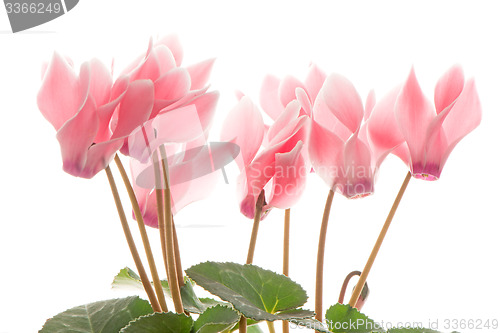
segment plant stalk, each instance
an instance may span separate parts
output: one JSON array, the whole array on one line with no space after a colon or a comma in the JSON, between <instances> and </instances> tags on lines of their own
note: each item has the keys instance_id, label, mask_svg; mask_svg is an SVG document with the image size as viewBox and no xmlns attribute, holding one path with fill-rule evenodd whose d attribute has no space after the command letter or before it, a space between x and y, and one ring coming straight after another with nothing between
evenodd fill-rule
<instances>
[{"instance_id":1,"label":"plant stalk","mask_svg":"<svg viewBox=\"0 0 500 333\"><path fill-rule=\"evenodd\" d=\"M248 252L246 264L252 264L253 262L253 258L255 250L256 243L259 225L261 219L263 204L264 206L265 195L263 190L262 190L257 200L256 205L254 220L251 236Z\"/></svg>"},{"instance_id":2,"label":"plant stalk","mask_svg":"<svg viewBox=\"0 0 500 333\"><path fill-rule=\"evenodd\" d=\"M285 210L284 225L284 230L283 253L283 274L288 277L289 274L289 262L290 230L290 218L291 212L290 208ZM289 323L285 319L282 323L282 329L283 333L289 333Z\"/></svg>"},{"instance_id":3,"label":"plant stalk","mask_svg":"<svg viewBox=\"0 0 500 333\"><path fill-rule=\"evenodd\" d=\"M137 221L149 266L153 280L153 284L158 300L163 312L168 312L168 308L166 302L165 297L158 273L154 258L141 211L132 186L118 154L116 154L114 159L122 178L129 196L135 216Z\"/></svg>"},{"instance_id":4,"label":"plant stalk","mask_svg":"<svg viewBox=\"0 0 500 333\"><path fill-rule=\"evenodd\" d=\"M319 321L322 321L322 317L323 293L323 282L324 260L327 230L330 212L334 195L334 190L330 189L326 202L321 226L318 244L317 260L316 279L315 309L316 314L315 318Z\"/></svg>"},{"instance_id":5,"label":"plant stalk","mask_svg":"<svg viewBox=\"0 0 500 333\"><path fill-rule=\"evenodd\" d=\"M160 146L160 150L164 184L164 194L163 198L164 202L163 206L164 210L165 228L166 247L167 265L169 285L174 303L175 311L178 313L184 313L184 310L180 293L180 287L176 270L175 254L175 250L173 232L173 225L171 201L171 195L168 174L168 164L166 152L164 146Z\"/></svg>"},{"instance_id":6,"label":"plant stalk","mask_svg":"<svg viewBox=\"0 0 500 333\"><path fill-rule=\"evenodd\" d=\"M119 195L113 175L109 166L107 166L105 170L111 189L115 203L120 219L125 236L139 275L142 283L147 294L152 307L155 312L162 312L161 306L159 304L152 286L150 281L144 268L135 244L129 227L127 221L125 213Z\"/></svg>"},{"instance_id":7,"label":"plant stalk","mask_svg":"<svg viewBox=\"0 0 500 333\"><path fill-rule=\"evenodd\" d=\"M366 264L350 299L349 304L352 307L354 307L362 291L364 285L380 248L388 230L397 209L405 191L411 178L411 172L408 172L406 176L389 213L382 229L374 246Z\"/></svg>"}]
</instances>

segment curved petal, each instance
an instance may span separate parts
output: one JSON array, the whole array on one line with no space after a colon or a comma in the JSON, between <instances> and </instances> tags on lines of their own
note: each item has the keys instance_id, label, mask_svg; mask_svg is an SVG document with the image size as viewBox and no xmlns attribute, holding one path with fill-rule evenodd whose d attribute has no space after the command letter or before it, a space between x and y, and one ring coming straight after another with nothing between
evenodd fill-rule
<instances>
[{"instance_id":1,"label":"curved petal","mask_svg":"<svg viewBox=\"0 0 500 333\"><path fill-rule=\"evenodd\" d=\"M273 186L268 204L270 207L274 207L282 209L287 209L294 205L299 199L305 187L306 179L309 170L306 170L305 160L302 154L303 142L299 141L295 147L289 153L277 153L275 159L275 172Z\"/></svg>"},{"instance_id":2,"label":"curved petal","mask_svg":"<svg viewBox=\"0 0 500 333\"><path fill-rule=\"evenodd\" d=\"M144 58L135 69L132 70L129 75L131 81L146 79L154 81L161 75L160 68L160 63L157 56L152 47L151 40L149 46L147 53Z\"/></svg>"},{"instance_id":3,"label":"curved petal","mask_svg":"<svg viewBox=\"0 0 500 333\"><path fill-rule=\"evenodd\" d=\"M314 170L323 180L327 184L329 188L334 188L341 178L340 171L344 164L344 158L343 154L344 148L344 142L337 136L321 126L313 120L311 122L311 126L308 147L309 158Z\"/></svg>"},{"instance_id":4,"label":"curved petal","mask_svg":"<svg viewBox=\"0 0 500 333\"><path fill-rule=\"evenodd\" d=\"M363 104L359 95L351 82L346 78L338 74L330 74L327 78L321 90L326 104L335 117L353 133L360 127L364 113Z\"/></svg>"},{"instance_id":5,"label":"curved petal","mask_svg":"<svg viewBox=\"0 0 500 333\"><path fill-rule=\"evenodd\" d=\"M408 145L411 158L412 165L421 164L425 163L425 147L427 136L427 129L432 120L435 115L432 105L424 96L418 83L413 68L396 101L395 108L395 116L401 132Z\"/></svg>"},{"instance_id":6,"label":"curved petal","mask_svg":"<svg viewBox=\"0 0 500 333\"><path fill-rule=\"evenodd\" d=\"M115 154L122 146L124 142L124 138L119 138L108 141L95 144L90 147L87 156L84 172L79 176L86 178L91 178L95 175L102 170L107 167L112 160Z\"/></svg>"},{"instance_id":7,"label":"curved petal","mask_svg":"<svg viewBox=\"0 0 500 333\"><path fill-rule=\"evenodd\" d=\"M98 107L105 104L109 102L111 94L112 84L112 79L111 75L109 71L102 62L96 59L92 59L90 62L90 82L89 93L94 99L97 106Z\"/></svg>"},{"instance_id":8,"label":"curved petal","mask_svg":"<svg viewBox=\"0 0 500 333\"><path fill-rule=\"evenodd\" d=\"M464 76L462 67L458 65L455 65L446 72L438 81L435 88L434 98L437 114L441 113L444 109L452 104L460 94L464 86Z\"/></svg>"},{"instance_id":9,"label":"curved petal","mask_svg":"<svg viewBox=\"0 0 500 333\"><path fill-rule=\"evenodd\" d=\"M173 55L177 66L180 66L182 62L183 58L183 51L182 46L178 37L179 36L173 35L167 35L156 42L155 45L164 45L169 48Z\"/></svg>"},{"instance_id":10,"label":"curved petal","mask_svg":"<svg viewBox=\"0 0 500 333\"><path fill-rule=\"evenodd\" d=\"M260 104L264 112L270 116L273 120L277 119L280 114L284 111L284 107L279 98L279 92L280 81L276 76L267 75L264 79L260 92Z\"/></svg>"},{"instance_id":11,"label":"curved petal","mask_svg":"<svg viewBox=\"0 0 500 333\"><path fill-rule=\"evenodd\" d=\"M345 142L352 135L352 131L349 129L334 116L326 104L323 94L320 92L315 101L312 112L312 117L318 124L327 129L336 135Z\"/></svg>"},{"instance_id":12,"label":"curved petal","mask_svg":"<svg viewBox=\"0 0 500 333\"><path fill-rule=\"evenodd\" d=\"M363 120L366 121L370 116L374 106L375 106L376 102L376 98L374 90L370 90L369 94L367 96L365 103L365 110Z\"/></svg>"},{"instance_id":13,"label":"curved petal","mask_svg":"<svg viewBox=\"0 0 500 333\"><path fill-rule=\"evenodd\" d=\"M236 144L240 147L243 160L243 165L240 165L240 168L250 164L250 163L257 153L262 143L265 128L262 116L259 110L249 97L244 96L230 112L224 121L220 137L221 141L232 142Z\"/></svg>"},{"instance_id":14,"label":"curved petal","mask_svg":"<svg viewBox=\"0 0 500 333\"><path fill-rule=\"evenodd\" d=\"M395 148L404 142L404 138L400 131L399 127L396 120L394 108L396 101L401 89L399 86L393 89L378 102L375 105L366 123L368 135L368 141L373 151L377 166L379 166L384 158Z\"/></svg>"},{"instance_id":15,"label":"curved petal","mask_svg":"<svg viewBox=\"0 0 500 333\"><path fill-rule=\"evenodd\" d=\"M183 68L174 68L164 74L160 77L154 83L154 89L155 99L170 100L177 100L181 98L186 95L189 91L191 86L191 80L189 74L187 70Z\"/></svg>"},{"instance_id":16,"label":"curved petal","mask_svg":"<svg viewBox=\"0 0 500 333\"><path fill-rule=\"evenodd\" d=\"M312 105L308 95L307 94L305 90L299 87L297 88L296 89L296 98L300 104L300 105L304 111L301 113L311 117L312 111Z\"/></svg>"},{"instance_id":17,"label":"curved petal","mask_svg":"<svg viewBox=\"0 0 500 333\"><path fill-rule=\"evenodd\" d=\"M345 144L344 157L344 166L342 172L342 174L344 181L337 186L341 193L348 198L364 197L373 193L374 183L374 174L372 168L372 154L370 150L358 137L357 131Z\"/></svg>"},{"instance_id":18,"label":"curved petal","mask_svg":"<svg viewBox=\"0 0 500 333\"><path fill-rule=\"evenodd\" d=\"M195 106L198 113L199 120L201 124L204 131L207 131L210 127L216 110L216 106L219 98L219 93L216 91L211 91L213 92L206 93L196 98L186 105L191 105L191 104Z\"/></svg>"},{"instance_id":19,"label":"curved petal","mask_svg":"<svg viewBox=\"0 0 500 333\"><path fill-rule=\"evenodd\" d=\"M299 80L292 76L287 76L279 83L278 93L279 99L282 105L285 106L297 97L295 93L297 87L306 90L305 86Z\"/></svg>"},{"instance_id":20,"label":"curved petal","mask_svg":"<svg viewBox=\"0 0 500 333\"><path fill-rule=\"evenodd\" d=\"M191 90L199 89L205 86L209 80L213 65L215 61L215 58L212 58L187 67L187 72L188 70L191 80Z\"/></svg>"},{"instance_id":21,"label":"curved petal","mask_svg":"<svg viewBox=\"0 0 500 333\"><path fill-rule=\"evenodd\" d=\"M76 114L80 108L84 100L81 95L79 80L72 68L59 54L55 53L45 73L42 84L37 96L37 103L40 110L43 115L54 127L57 131L68 120Z\"/></svg>"},{"instance_id":22,"label":"curved petal","mask_svg":"<svg viewBox=\"0 0 500 333\"><path fill-rule=\"evenodd\" d=\"M113 131L112 139L128 136L132 131L149 119L153 104L154 98L154 88L153 83L149 80L138 80L130 83L129 87L120 103L116 126Z\"/></svg>"},{"instance_id":23,"label":"curved petal","mask_svg":"<svg viewBox=\"0 0 500 333\"><path fill-rule=\"evenodd\" d=\"M314 63L310 65L309 71L306 77L304 84L306 88L306 92L308 93L310 99L313 104L326 79L326 74Z\"/></svg>"},{"instance_id":24,"label":"curved petal","mask_svg":"<svg viewBox=\"0 0 500 333\"><path fill-rule=\"evenodd\" d=\"M293 121L298 118L300 111L301 106L297 100L294 100L287 105L284 111L275 121L268 130L267 134L267 138L269 142L274 142L275 137L289 125ZM287 137L290 133L284 133L284 136Z\"/></svg>"},{"instance_id":25,"label":"curved petal","mask_svg":"<svg viewBox=\"0 0 500 333\"><path fill-rule=\"evenodd\" d=\"M172 52L167 46L163 45L159 45L154 47L154 51L158 60L160 75L169 71L177 67L176 62L172 53Z\"/></svg>"}]
</instances>

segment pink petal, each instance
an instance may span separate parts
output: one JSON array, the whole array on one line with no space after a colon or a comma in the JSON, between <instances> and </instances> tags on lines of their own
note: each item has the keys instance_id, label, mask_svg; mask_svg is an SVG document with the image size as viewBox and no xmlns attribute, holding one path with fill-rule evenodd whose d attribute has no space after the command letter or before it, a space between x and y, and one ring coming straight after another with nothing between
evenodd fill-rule
<instances>
[{"instance_id":1,"label":"pink petal","mask_svg":"<svg viewBox=\"0 0 500 333\"><path fill-rule=\"evenodd\" d=\"M168 47L171 51L175 59L177 67L178 66L180 66L182 62L183 58L183 51L182 46L178 37L179 36L173 35L169 35L162 38L154 44L157 45L164 45Z\"/></svg>"},{"instance_id":2,"label":"pink petal","mask_svg":"<svg viewBox=\"0 0 500 333\"><path fill-rule=\"evenodd\" d=\"M327 106L335 117L353 133L359 129L364 113L363 104L359 95L351 82L341 75L333 74L327 78L321 91Z\"/></svg>"},{"instance_id":3,"label":"pink petal","mask_svg":"<svg viewBox=\"0 0 500 333\"><path fill-rule=\"evenodd\" d=\"M111 92L111 101L108 103L98 107L97 111L99 119L99 130L95 138L95 142L101 142L109 140L112 134L110 127L110 122L114 112L116 108L125 94L128 88L129 84L128 77L124 76L118 78L113 85Z\"/></svg>"},{"instance_id":4,"label":"pink petal","mask_svg":"<svg viewBox=\"0 0 500 333\"><path fill-rule=\"evenodd\" d=\"M294 205L299 199L305 187L306 177L310 170L306 170L305 161L303 155L301 154L303 146L302 141L299 141L295 147L289 153L278 153L275 157L275 173L272 191L270 195L269 206L283 209L287 209Z\"/></svg>"},{"instance_id":5,"label":"pink petal","mask_svg":"<svg viewBox=\"0 0 500 333\"><path fill-rule=\"evenodd\" d=\"M81 176L86 174L85 167L87 160L87 156L89 149L93 143L99 126L95 102L90 96L86 102L78 113L64 124L57 133L57 138L60 143L63 162L63 168L65 172L75 176Z\"/></svg>"},{"instance_id":6,"label":"pink petal","mask_svg":"<svg viewBox=\"0 0 500 333\"><path fill-rule=\"evenodd\" d=\"M187 70L183 68L175 68L164 74L154 82L155 94L155 99L170 100L177 100L181 98L186 95L189 91L191 86L191 80L189 74Z\"/></svg>"},{"instance_id":7,"label":"pink petal","mask_svg":"<svg viewBox=\"0 0 500 333\"><path fill-rule=\"evenodd\" d=\"M244 96L230 112L224 122L221 133L221 141L232 142L236 144L240 147L243 160L243 165L249 165L250 163L257 153L261 145L264 135L264 124L262 116L259 110L249 97Z\"/></svg>"},{"instance_id":8,"label":"pink petal","mask_svg":"<svg viewBox=\"0 0 500 333\"><path fill-rule=\"evenodd\" d=\"M109 102L111 93L112 84L113 84L111 75L109 71L102 62L96 59L92 59L90 62L90 89L89 93L94 99L97 106L103 105Z\"/></svg>"},{"instance_id":9,"label":"pink petal","mask_svg":"<svg viewBox=\"0 0 500 333\"><path fill-rule=\"evenodd\" d=\"M307 94L304 89L300 88L296 88L296 99L299 101L300 105L304 111L302 113L308 116L311 116L312 112L312 107L311 102L308 95Z\"/></svg>"},{"instance_id":10,"label":"pink petal","mask_svg":"<svg viewBox=\"0 0 500 333\"><path fill-rule=\"evenodd\" d=\"M308 74L305 80L305 84L306 90L309 96L314 105L314 102L318 94L326 79L326 74L315 64L311 64Z\"/></svg>"},{"instance_id":11,"label":"pink petal","mask_svg":"<svg viewBox=\"0 0 500 333\"><path fill-rule=\"evenodd\" d=\"M90 178L102 170L107 167L112 160L116 152L120 149L124 142L123 138L119 138L93 145L89 148L84 172L79 177Z\"/></svg>"},{"instance_id":12,"label":"pink petal","mask_svg":"<svg viewBox=\"0 0 500 333\"><path fill-rule=\"evenodd\" d=\"M396 101L401 89L399 86L393 89L378 102L374 107L366 123L367 124L368 140L374 152L374 156L376 161L376 165L379 166L383 160L393 149L401 144L404 140L396 120L394 108Z\"/></svg>"},{"instance_id":13,"label":"pink petal","mask_svg":"<svg viewBox=\"0 0 500 333\"><path fill-rule=\"evenodd\" d=\"M293 140L295 140L295 143L300 140L306 143L308 135L308 123L310 119L309 117L304 115L292 120L271 139L273 140L269 140L268 145L271 146L279 144L281 142L289 140L293 137ZM289 104L293 107L300 108L295 101Z\"/></svg>"},{"instance_id":14,"label":"pink petal","mask_svg":"<svg viewBox=\"0 0 500 333\"><path fill-rule=\"evenodd\" d=\"M308 147L309 158L315 171L331 189L333 188L341 178L339 171L344 166L344 158L343 154L344 146L344 142L337 136L321 126L313 120L311 122L311 126Z\"/></svg>"},{"instance_id":15,"label":"pink petal","mask_svg":"<svg viewBox=\"0 0 500 333\"><path fill-rule=\"evenodd\" d=\"M54 127L57 130L68 120L76 114L84 101L81 95L79 80L70 65L58 54L55 52L43 79L42 85L39 91L37 98L38 107L43 115Z\"/></svg>"},{"instance_id":16,"label":"pink petal","mask_svg":"<svg viewBox=\"0 0 500 333\"><path fill-rule=\"evenodd\" d=\"M312 116L315 121L320 125L336 135L345 142L352 135L352 131L347 128L343 123L338 120L338 118L333 115L329 108L326 104L324 97L321 92L317 97L314 104L312 112Z\"/></svg>"},{"instance_id":17,"label":"pink petal","mask_svg":"<svg viewBox=\"0 0 500 333\"><path fill-rule=\"evenodd\" d=\"M154 51L158 60L159 65L160 73L165 73L177 67L174 57L171 50L166 46L164 45L159 45L154 48Z\"/></svg>"},{"instance_id":18,"label":"pink petal","mask_svg":"<svg viewBox=\"0 0 500 333\"><path fill-rule=\"evenodd\" d=\"M279 115L284 111L284 107L279 98L278 92L280 84L280 80L275 76L267 75L264 79L260 92L260 104L264 112L270 116L273 120L277 119Z\"/></svg>"},{"instance_id":19,"label":"pink petal","mask_svg":"<svg viewBox=\"0 0 500 333\"><path fill-rule=\"evenodd\" d=\"M438 114L455 101L462 91L464 84L464 76L462 68L457 64L450 69L441 77L436 85L435 89L434 100L436 108L437 114Z\"/></svg>"},{"instance_id":20,"label":"pink petal","mask_svg":"<svg viewBox=\"0 0 500 333\"><path fill-rule=\"evenodd\" d=\"M342 169L343 183L339 185L339 189L342 194L348 198L363 197L373 193L374 176L372 168L372 155L370 150L358 137L357 131L345 144L344 157L344 166Z\"/></svg>"},{"instance_id":21,"label":"pink petal","mask_svg":"<svg viewBox=\"0 0 500 333\"><path fill-rule=\"evenodd\" d=\"M216 110L216 106L219 98L219 94L216 90L202 95L189 102L189 104L193 104L196 108L198 113L199 120L201 123L202 127L205 131L209 129L211 125Z\"/></svg>"},{"instance_id":22,"label":"pink petal","mask_svg":"<svg viewBox=\"0 0 500 333\"><path fill-rule=\"evenodd\" d=\"M160 68L160 63L158 58L155 52L153 51L151 41L150 42L149 47L147 52L144 58L137 67L130 72L130 80L132 81L144 79L148 79L154 81L161 75Z\"/></svg>"},{"instance_id":23,"label":"pink petal","mask_svg":"<svg viewBox=\"0 0 500 333\"><path fill-rule=\"evenodd\" d=\"M293 121L298 118L300 111L300 105L298 101L294 100L287 105L284 111L275 121L268 130L267 134L267 138L269 142L274 142L275 137ZM290 133L284 133L280 138L288 137Z\"/></svg>"},{"instance_id":24,"label":"pink petal","mask_svg":"<svg viewBox=\"0 0 500 333\"><path fill-rule=\"evenodd\" d=\"M376 98L374 90L370 90L370 91L365 102L365 110L363 120L365 121L369 118L374 107L376 103Z\"/></svg>"},{"instance_id":25,"label":"pink petal","mask_svg":"<svg viewBox=\"0 0 500 333\"><path fill-rule=\"evenodd\" d=\"M425 159L424 152L427 136L427 130L430 123L435 115L432 105L424 96L417 81L413 68L398 97L395 106L395 116L401 132L408 145L413 165L420 163L424 163Z\"/></svg>"},{"instance_id":26,"label":"pink petal","mask_svg":"<svg viewBox=\"0 0 500 333\"><path fill-rule=\"evenodd\" d=\"M153 104L154 98L154 88L153 83L149 80L136 80L138 81L131 82L128 89L120 103L117 123L112 135L111 139L128 136L132 131L149 119Z\"/></svg>"},{"instance_id":27,"label":"pink petal","mask_svg":"<svg viewBox=\"0 0 500 333\"><path fill-rule=\"evenodd\" d=\"M282 105L285 106L297 97L295 93L297 87L306 90L303 84L299 80L292 76L286 76L280 83L278 90L279 99Z\"/></svg>"},{"instance_id":28,"label":"pink petal","mask_svg":"<svg viewBox=\"0 0 500 333\"><path fill-rule=\"evenodd\" d=\"M191 78L191 90L199 89L205 86L209 80L211 71L214 63L215 62L215 58L209 59L193 65L187 67L187 69Z\"/></svg>"}]
</instances>

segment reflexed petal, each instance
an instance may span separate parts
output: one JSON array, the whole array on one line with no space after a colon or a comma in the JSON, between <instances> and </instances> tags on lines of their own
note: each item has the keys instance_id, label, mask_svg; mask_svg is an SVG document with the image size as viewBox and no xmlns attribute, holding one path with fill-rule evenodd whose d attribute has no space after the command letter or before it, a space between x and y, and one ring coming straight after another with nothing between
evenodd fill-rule
<instances>
[{"instance_id":1,"label":"reflexed petal","mask_svg":"<svg viewBox=\"0 0 500 333\"><path fill-rule=\"evenodd\" d=\"M183 68L174 68L163 75L154 82L154 87L155 99L170 100L177 100L181 98L186 95L189 91L191 86L191 80L189 74L187 70Z\"/></svg>"},{"instance_id":2,"label":"reflexed petal","mask_svg":"<svg viewBox=\"0 0 500 333\"><path fill-rule=\"evenodd\" d=\"M279 92L280 81L276 76L267 75L264 79L260 92L260 104L264 112L270 116L274 121L282 113L285 107L281 102L279 98Z\"/></svg>"},{"instance_id":3,"label":"reflexed petal","mask_svg":"<svg viewBox=\"0 0 500 333\"><path fill-rule=\"evenodd\" d=\"M98 107L105 104L109 102L111 93L112 83L112 79L111 75L109 71L102 62L96 59L92 59L90 62L90 87L89 94L94 98L95 102Z\"/></svg>"},{"instance_id":4,"label":"reflexed petal","mask_svg":"<svg viewBox=\"0 0 500 333\"><path fill-rule=\"evenodd\" d=\"M314 120L320 125L336 135L345 142L352 135L352 131L351 131L342 123L334 116L326 104L323 94L321 92L317 97L313 107L312 115Z\"/></svg>"},{"instance_id":5,"label":"reflexed petal","mask_svg":"<svg viewBox=\"0 0 500 333\"><path fill-rule=\"evenodd\" d=\"M72 68L59 54L55 53L51 61L43 79L42 85L38 94L37 99L38 107L43 115L54 127L57 130L69 119L77 113L83 101L81 96L79 80Z\"/></svg>"},{"instance_id":6,"label":"reflexed petal","mask_svg":"<svg viewBox=\"0 0 500 333\"><path fill-rule=\"evenodd\" d=\"M300 111L300 105L296 99L287 105L284 111L274 122L269 129L267 133L267 137L270 142L274 142L274 138L284 129L291 123L298 118ZM291 133L284 133L285 138Z\"/></svg>"},{"instance_id":7,"label":"reflexed petal","mask_svg":"<svg viewBox=\"0 0 500 333\"><path fill-rule=\"evenodd\" d=\"M311 116L312 112L312 107L311 102L308 95L307 94L304 89L300 88L296 88L296 98L299 102L301 106L304 111L302 113L308 115L306 116Z\"/></svg>"},{"instance_id":8,"label":"reflexed petal","mask_svg":"<svg viewBox=\"0 0 500 333\"><path fill-rule=\"evenodd\" d=\"M155 52L158 60L160 72L160 75L169 71L177 67L174 57L171 50L166 46L164 45L159 45L154 48L154 52Z\"/></svg>"},{"instance_id":9,"label":"reflexed petal","mask_svg":"<svg viewBox=\"0 0 500 333\"><path fill-rule=\"evenodd\" d=\"M340 171L344 164L344 158L343 154L344 148L344 142L337 136L324 128L314 121L311 121L311 127L308 148L309 158L315 171L331 189L338 182L341 177Z\"/></svg>"},{"instance_id":10,"label":"reflexed petal","mask_svg":"<svg viewBox=\"0 0 500 333\"><path fill-rule=\"evenodd\" d=\"M121 147L124 141L124 140L120 138L104 142L95 144L90 147L87 155L87 159L85 167L85 174L80 175L79 177L90 178L108 166L115 154Z\"/></svg>"},{"instance_id":11,"label":"reflexed petal","mask_svg":"<svg viewBox=\"0 0 500 333\"><path fill-rule=\"evenodd\" d=\"M131 82L128 89L120 103L118 116L116 126L113 131L112 139L127 136L135 129L149 119L153 104L154 98L154 88L153 83L149 80L136 80L138 81Z\"/></svg>"},{"instance_id":12,"label":"reflexed petal","mask_svg":"<svg viewBox=\"0 0 500 333\"><path fill-rule=\"evenodd\" d=\"M87 156L89 149L93 143L99 126L95 103L91 97L89 97L83 107L75 116L65 123L57 133L57 138L60 143L63 162L63 169L68 173L75 176L81 176L85 173L84 169L87 161Z\"/></svg>"},{"instance_id":13,"label":"reflexed petal","mask_svg":"<svg viewBox=\"0 0 500 333\"><path fill-rule=\"evenodd\" d=\"M179 39L176 35L169 35L162 38L154 44L157 45L164 45L168 47L172 53L175 59L177 67L178 66L180 66L182 62L183 58L183 51L182 46Z\"/></svg>"},{"instance_id":14,"label":"reflexed petal","mask_svg":"<svg viewBox=\"0 0 500 333\"><path fill-rule=\"evenodd\" d=\"M455 65L444 74L439 80L436 85L435 89L434 100L436 108L437 114L438 114L455 101L455 100L461 93L464 86L464 77L463 70L460 65Z\"/></svg>"},{"instance_id":15,"label":"reflexed petal","mask_svg":"<svg viewBox=\"0 0 500 333\"><path fill-rule=\"evenodd\" d=\"M306 90L305 86L299 80L292 76L287 76L279 83L278 93L279 99L282 105L285 106L297 97L295 93L297 87Z\"/></svg>"},{"instance_id":16,"label":"reflexed petal","mask_svg":"<svg viewBox=\"0 0 500 333\"><path fill-rule=\"evenodd\" d=\"M328 76L320 93L322 93L326 104L335 117L353 133L358 130L362 121L364 113L363 104L359 95L351 82L344 77L338 74L333 74Z\"/></svg>"},{"instance_id":17,"label":"reflexed petal","mask_svg":"<svg viewBox=\"0 0 500 333\"><path fill-rule=\"evenodd\" d=\"M195 106L198 113L199 120L201 123L203 130L206 131L210 128L216 110L216 106L219 98L219 94L216 90L202 95L196 98L188 104L192 104Z\"/></svg>"},{"instance_id":18,"label":"reflexed petal","mask_svg":"<svg viewBox=\"0 0 500 333\"><path fill-rule=\"evenodd\" d=\"M309 71L305 80L305 87L310 99L313 104L320 90L323 85L326 78L326 74L315 64L311 64Z\"/></svg>"},{"instance_id":19,"label":"reflexed petal","mask_svg":"<svg viewBox=\"0 0 500 333\"><path fill-rule=\"evenodd\" d=\"M306 170L305 161L302 154L303 144L300 140L292 151L285 153L277 153L275 159L275 173L272 191L270 195L270 200L268 204L270 207L274 207L282 209L287 209L294 205L299 199L305 187L306 177L310 170Z\"/></svg>"},{"instance_id":20,"label":"reflexed petal","mask_svg":"<svg viewBox=\"0 0 500 333\"><path fill-rule=\"evenodd\" d=\"M365 102L365 110L363 120L366 121L370 116L374 106L375 106L376 102L376 98L374 90L370 90L370 91Z\"/></svg>"},{"instance_id":21,"label":"reflexed petal","mask_svg":"<svg viewBox=\"0 0 500 333\"><path fill-rule=\"evenodd\" d=\"M199 89L205 86L209 80L211 71L214 63L215 62L215 58L209 59L193 65L187 67L187 72L188 70L191 80L191 90Z\"/></svg>"},{"instance_id":22,"label":"reflexed petal","mask_svg":"<svg viewBox=\"0 0 500 333\"><path fill-rule=\"evenodd\" d=\"M373 193L374 176L372 166L372 155L370 150L358 137L358 133L356 133L345 143L344 158L344 167L342 171L343 178L345 179L341 186L341 193L348 198L358 197L362 197Z\"/></svg>"},{"instance_id":23,"label":"reflexed petal","mask_svg":"<svg viewBox=\"0 0 500 333\"><path fill-rule=\"evenodd\" d=\"M250 163L257 153L261 145L264 134L264 124L261 113L249 97L242 97L238 103L230 112L226 118L223 125L221 135L221 141L232 142L236 144L240 147L244 165L249 165Z\"/></svg>"},{"instance_id":24,"label":"reflexed petal","mask_svg":"<svg viewBox=\"0 0 500 333\"><path fill-rule=\"evenodd\" d=\"M150 45L144 59L130 74L130 80L133 81L137 80L148 79L154 81L160 76L160 63L156 54L152 48L150 41Z\"/></svg>"},{"instance_id":25,"label":"reflexed petal","mask_svg":"<svg viewBox=\"0 0 500 333\"><path fill-rule=\"evenodd\" d=\"M435 115L433 107L429 101L425 98L417 81L413 68L396 101L395 108L395 116L401 132L408 145L413 165L425 162L424 158L428 127Z\"/></svg>"}]
</instances>

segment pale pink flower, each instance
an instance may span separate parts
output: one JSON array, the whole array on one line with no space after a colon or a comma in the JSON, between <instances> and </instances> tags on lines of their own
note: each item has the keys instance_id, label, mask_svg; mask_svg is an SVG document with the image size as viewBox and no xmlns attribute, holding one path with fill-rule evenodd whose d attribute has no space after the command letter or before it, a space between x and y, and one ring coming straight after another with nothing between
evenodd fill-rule
<instances>
[{"instance_id":1,"label":"pale pink flower","mask_svg":"<svg viewBox=\"0 0 500 333\"><path fill-rule=\"evenodd\" d=\"M53 125L57 132L57 138L60 143L63 162L63 169L69 174L80 177L91 178L108 165L117 150L121 148L127 136L136 128L149 118L153 107L154 87L150 80L137 80L130 82L128 77L124 76L120 77L113 83L111 74L99 60L93 60L82 64L79 75L76 74L70 62L55 53L44 74L42 84L37 99L39 109L46 119Z\"/></svg>"},{"instance_id":2,"label":"pale pink flower","mask_svg":"<svg viewBox=\"0 0 500 333\"><path fill-rule=\"evenodd\" d=\"M395 153L403 159L409 166L413 177L428 180L435 180L439 178L445 163L452 150L460 140L478 126L481 120L481 108L474 80L470 79L465 83L462 67L454 66L443 75L436 84L434 96L434 105L424 96L418 83L413 68L397 99L395 106L395 118L404 141Z\"/></svg>"}]
</instances>

